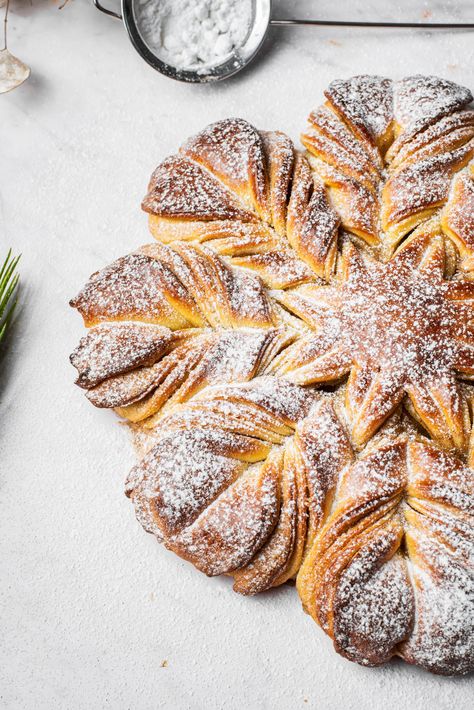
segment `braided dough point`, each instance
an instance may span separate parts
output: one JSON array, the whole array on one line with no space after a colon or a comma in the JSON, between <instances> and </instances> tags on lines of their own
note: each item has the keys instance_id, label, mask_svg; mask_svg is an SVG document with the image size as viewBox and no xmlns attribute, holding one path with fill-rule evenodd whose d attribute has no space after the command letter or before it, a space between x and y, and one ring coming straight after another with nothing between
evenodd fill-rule
<instances>
[{"instance_id":1,"label":"braided dough point","mask_svg":"<svg viewBox=\"0 0 474 710\"><path fill-rule=\"evenodd\" d=\"M298 589L306 608L332 637L338 651L352 660L368 665L376 665L395 654L443 675L472 671L472 656L474 649L474 631L472 557L474 550L473 507L474 475L455 458L424 442L407 442L404 438L374 450L345 471L339 491L338 502L299 572Z\"/></svg>"}]
</instances>

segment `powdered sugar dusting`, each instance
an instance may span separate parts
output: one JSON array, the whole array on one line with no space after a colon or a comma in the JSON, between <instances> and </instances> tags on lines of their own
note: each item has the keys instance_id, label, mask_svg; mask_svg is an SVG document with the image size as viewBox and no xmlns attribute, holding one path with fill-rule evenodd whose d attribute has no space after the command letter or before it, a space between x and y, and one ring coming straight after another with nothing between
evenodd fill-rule
<instances>
[{"instance_id":1,"label":"powdered sugar dusting","mask_svg":"<svg viewBox=\"0 0 474 710\"><path fill-rule=\"evenodd\" d=\"M138 28L148 47L161 59L173 67L186 70L195 70L199 73L206 73L210 67L229 59L233 51L238 50L244 42L249 31L252 14L252 0L162 0L155 2L148 0L140 0L134 6Z\"/></svg>"},{"instance_id":2,"label":"powdered sugar dusting","mask_svg":"<svg viewBox=\"0 0 474 710\"><path fill-rule=\"evenodd\" d=\"M463 469L458 459L422 442L406 444L403 436L399 443L383 445L345 471L332 515L321 534L319 545L317 615L327 630L328 618L333 619L331 632L337 649L349 658L365 665L378 664L396 654L438 673L465 673L472 668L472 630L474 623L474 600L472 588L474 517L465 515L465 500L453 491L468 488L472 492L474 477L471 469ZM441 504L429 501L436 496L437 478L451 483L451 495ZM406 500L401 494L406 489L411 493Z\"/></svg>"},{"instance_id":3,"label":"powdered sugar dusting","mask_svg":"<svg viewBox=\"0 0 474 710\"><path fill-rule=\"evenodd\" d=\"M182 532L179 536L169 541L170 546L192 560L197 567L211 575L226 573L244 565L249 561L262 545L275 524L279 509L278 489L275 478L271 475L261 477L250 470L225 492L215 504L211 504L196 523Z\"/></svg>"},{"instance_id":4,"label":"powdered sugar dusting","mask_svg":"<svg viewBox=\"0 0 474 710\"><path fill-rule=\"evenodd\" d=\"M163 355L170 346L173 339L172 332L165 328L131 323L116 324L104 323L90 330L86 336L82 338L78 346L71 356L71 361L79 373L77 384L87 388L93 387L109 377L124 373L137 367L151 365Z\"/></svg>"},{"instance_id":5,"label":"powdered sugar dusting","mask_svg":"<svg viewBox=\"0 0 474 710\"><path fill-rule=\"evenodd\" d=\"M474 651L474 583L472 573L472 564L464 566L455 561L447 548L413 531L416 553L412 569L417 610L413 632L411 636L402 647L401 654L411 662L415 662L437 672L448 674L469 673L472 669L472 659ZM470 551L474 555L474 549L471 536Z\"/></svg>"},{"instance_id":6,"label":"powdered sugar dusting","mask_svg":"<svg viewBox=\"0 0 474 710\"><path fill-rule=\"evenodd\" d=\"M342 113L355 130L368 137L376 144L385 134L392 121L393 107L392 82L388 79L375 76L357 76L347 80L337 80L331 83L325 94L333 106Z\"/></svg>"},{"instance_id":7,"label":"powdered sugar dusting","mask_svg":"<svg viewBox=\"0 0 474 710\"><path fill-rule=\"evenodd\" d=\"M185 158L175 156L166 160L155 170L150 183L149 192L142 204L144 210L151 213L169 217L209 219L221 219L238 218L245 222L252 218L238 205L230 192L225 190L210 174L197 164Z\"/></svg>"},{"instance_id":8,"label":"powdered sugar dusting","mask_svg":"<svg viewBox=\"0 0 474 710\"><path fill-rule=\"evenodd\" d=\"M155 170L144 205L153 234L163 243L144 247L94 275L73 303L93 328L72 356L82 385L95 405L113 407L149 432L145 455L129 476L127 488L141 523L163 543L207 574L234 574L236 590L253 594L296 575L304 606L333 638L338 652L364 665L380 664L396 654L438 673L466 673L473 665L473 471L463 463L469 451L472 391L457 378L474 376L474 282L458 272L450 235L469 267L469 215L462 226L452 215L466 207L471 172L467 166L474 152L472 112L463 110L471 93L446 81L414 76L395 84L381 77L356 77L330 85L327 105L313 113L303 141L312 155L309 162L283 134L260 132L241 118L218 121L184 144L179 155L167 159ZM399 240L420 224L395 253Z\"/></svg>"},{"instance_id":9,"label":"powdered sugar dusting","mask_svg":"<svg viewBox=\"0 0 474 710\"><path fill-rule=\"evenodd\" d=\"M265 170L265 158L262 140L255 128L246 121L236 118L220 121L210 125L193 138L189 139L180 149L183 154L203 165L233 190L251 209L255 208L262 216L267 217L267 190Z\"/></svg>"},{"instance_id":10,"label":"powdered sugar dusting","mask_svg":"<svg viewBox=\"0 0 474 710\"><path fill-rule=\"evenodd\" d=\"M343 374L352 371L348 400L352 403L354 426L363 407L363 426L365 432L373 433L372 424L377 427L399 404L404 390L408 392L426 428L439 436L438 426L434 429L434 420L464 447L466 443L463 432L463 415L460 409L460 395L453 378L454 370L458 367L460 350L466 342L471 342L471 336L466 327L466 318L473 318L471 299L474 294L472 283L466 284L465 300L455 301L450 298L450 284L442 280L443 256L442 241L436 252L421 234L385 266L361 260L357 253L347 257L348 268L338 297L324 309L318 309L318 289L297 288L284 302L296 314L302 312L315 313L317 330L314 336L305 336L287 349L277 362L276 373L302 384L337 379ZM440 410L438 414L425 400L432 397L442 399L450 413L449 418ZM360 433L365 444L368 435Z\"/></svg>"},{"instance_id":11,"label":"powdered sugar dusting","mask_svg":"<svg viewBox=\"0 0 474 710\"><path fill-rule=\"evenodd\" d=\"M387 219L391 221L397 221L414 213L438 206L447 200L453 173L463 167L474 154L474 142L470 141L467 145L450 152L426 158L399 170L387 182L384 188L384 193L389 204L392 195L394 195L394 206L389 210Z\"/></svg>"},{"instance_id":12,"label":"powdered sugar dusting","mask_svg":"<svg viewBox=\"0 0 474 710\"><path fill-rule=\"evenodd\" d=\"M361 551L352 560L341 576L336 593L336 602L337 614L334 631L335 643L347 657L365 665L378 664L382 661L389 660L396 650L398 644L409 635L413 623L414 613L414 598L403 558L400 554L393 557L380 567L380 562L393 544L397 544L396 532L390 530L386 532L382 531Z\"/></svg>"},{"instance_id":13,"label":"powdered sugar dusting","mask_svg":"<svg viewBox=\"0 0 474 710\"><path fill-rule=\"evenodd\" d=\"M397 121L409 135L424 128L435 120L462 108L473 100L473 96L469 90L450 81L434 76L415 75L401 80L395 84L394 99L394 114Z\"/></svg>"}]
</instances>

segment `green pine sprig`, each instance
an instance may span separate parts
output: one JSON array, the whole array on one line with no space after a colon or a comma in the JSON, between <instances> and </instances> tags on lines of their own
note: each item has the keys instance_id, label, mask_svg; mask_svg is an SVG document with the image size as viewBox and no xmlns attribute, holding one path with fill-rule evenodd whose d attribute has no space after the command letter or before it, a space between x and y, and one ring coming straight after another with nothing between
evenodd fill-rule
<instances>
[{"instance_id":1,"label":"green pine sprig","mask_svg":"<svg viewBox=\"0 0 474 710\"><path fill-rule=\"evenodd\" d=\"M10 249L4 262L0 270L0 344L3 339L7 329L12 319L17 302L16 293L19 279L19 275L16 269L21 255L14 257L12 255L12 250Z\"/></svg>"}]
</instances>

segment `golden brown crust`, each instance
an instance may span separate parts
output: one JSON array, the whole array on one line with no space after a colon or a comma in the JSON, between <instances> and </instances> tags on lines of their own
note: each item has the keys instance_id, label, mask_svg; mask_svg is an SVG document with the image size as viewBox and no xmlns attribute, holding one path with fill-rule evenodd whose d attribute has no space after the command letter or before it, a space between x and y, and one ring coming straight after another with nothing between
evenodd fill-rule
<instances>
[{"instance_id":1,"label":"golden brown crust","mask_svg":"<svg viewBox=\"0 0 474 710\"><path fill-rule=\"evenodd\" d=\"M352 660L368 665L376 665L396 654L438 673L463 673L472 670L474 616L470 598L474 590L472 579L473 523L473 474L456 459L423 442L410 442L403 439L378 448L344 471L338 494L338 502L317 538L298 575L298 589L305 607L333 638L337 650Z\"/></svg>"},{"instance_id":2,"label":"golden brown crust","mask_svg":"<svg viewBox=\"0 0 474 710\"><path fill-rule=\"evenodd\" d=\"M341 119L349 126L351 130L358 138L372 146L382 149L390 139L393 119L393 86L390 80L382 77L374 76L357 76L346 80L339 80L333 81L325 93L330 105Z\"/></svg>"},{"instance_id":3,"label":"golden brown crust","mask_svg":"<svg viewBox=\"0 0 474 710\"><path fill-rule=\"evenodd\" d=\"M337 381L349 374L345 399L355 447L363 447L386 418L393 413L407 393L420 424L445 448L467 449L470 425L466 401L455 379L456 370L465 376L472 374L470 352L474 343L466 329L466 320L470 318L474 288L473 281L444 281L445 249L438 222L431 222L418 229L387 265L363 258L351 242L347 242L340 265L340 282L338 286L300 286L285 292L280 297L286 308L314 328L314 332L298 339L273 361L270 371L301 385Z\"/></svg>"},{"instance_id":4,"label":"golden brown crust","mask_svg":"<svg viewBox=\"0 0 474 710\"><path fill-rule=\"evenodd\" d=\"M331 83L324 105L312 112L302 140L308 154L300 153L285 134L257 130L242 118L219 121L192 138L155 170L143 203L155 241L94 274L73 302L90 329L71 357L81 387L95 406L114 408L141 436L145 455L128 476L127 491L142 525L172 550L208 575L232 574L236 591L251 595L295 578L304 607L332 639L337 652L363 665L378 665L397 655L437 673L456 674L474 670L474 483L473 381L474 377L474 166L474 112L465 108L472 98L468 90L436 77L411 76L396 83L382 77L361 76Z\"/></svg>"},{"instance_id":5,"label":"golden brown crust","mask_svg":"<svg viewBox=\"0 0 474 710\"><path fill-rule=\"evenodd\" d=\"M439 211L447 201L454 176L474 157L474 113L464 109L473 99L469 90L437 77L412 76L395 83L380 77L361 76L333 82L326 93L328 104L309 114L309 129L302 135L302 141L309 153L311 165L328 190L330 199L341 217L344 228L360 237L371 246L381 242L381 254L390 257L400 240L423 221ZM458 239L454 228L454 241L466 248L470 242L461 235ZM448 224L445 233L453 237Z\"/></svg>"},{"instance_id":6,"label":"golden brown crust","mask_svg":"<svg viewBox=\"0 0 474 710\"><path fill-rule=\"evenodd\" d=\"M453 241L459 250L462 260L460 268L468 272L473 270L474 266L474 178L473 165L470 171L466 170L459 173L452 182L451 191L446 205L442 213L441 223L444 231Z\"/></svg>"},{"instance_id":7,"label":"golden brown crust","mask_svg":"<svg viewBox=\"0 0 474 710\"><path fill-rule=\"evenodd\" d=\"M150 215L151 232L162 241L187 238L198 240L222 238L218 233L213 237L209 229L209 223L217 222L217 232L223 227L230 233L242 231L244 224L255 234L260 231L258 244L247 241L247 257L265 253L270 260L272 252L283 254L294 263L293 269L301 274L306 264L319 276L328 278L334 264L339 219L325 198L321 184L315 184L306 159L296 151L290 139L280 132L259 132L243 119L227 119L212 125L184 144L179 155L168 159L154 172L143 207ZM241 257L236 245L226 242L226 254ZM186 194L191 198L186 206ZM191 219L192 225L185 224Z\"/></svg>"}]
</instances>

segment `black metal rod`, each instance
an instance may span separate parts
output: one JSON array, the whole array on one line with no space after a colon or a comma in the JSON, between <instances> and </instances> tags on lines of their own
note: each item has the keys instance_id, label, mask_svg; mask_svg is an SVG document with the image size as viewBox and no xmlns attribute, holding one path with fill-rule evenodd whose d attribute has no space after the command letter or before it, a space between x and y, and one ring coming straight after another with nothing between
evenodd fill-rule
<instances>
[{"instance_id":1,"label":"black metal rod","mask_svg":"<svg viewBox=\"0 0 474 710\"><path fill-rule=\"evenodd\" d=\"M427 29L474 29L474 23L443 23L387 22L348 21L324 20L285 19L271 19L269 23L273 26L307 25L345 27L404 28Z\"/></svg>"}]
</instances>

